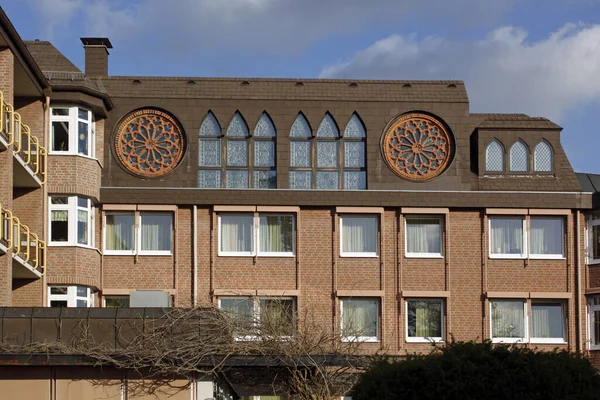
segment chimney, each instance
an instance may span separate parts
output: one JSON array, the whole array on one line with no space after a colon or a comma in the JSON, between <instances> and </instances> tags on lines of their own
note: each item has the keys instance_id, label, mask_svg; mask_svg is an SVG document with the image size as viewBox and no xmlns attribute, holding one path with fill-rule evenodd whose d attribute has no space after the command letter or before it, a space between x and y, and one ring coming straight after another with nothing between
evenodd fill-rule
<instances>
[{"instance_id":1,"label":"chimney","mask_svg":"<svg viewBox=\"0 0 600 400\"><path fill-rule=\"evenodd\" d=\"M109 53L108 49L113 48L108 38L93 38L81 38L85 51L85 74L92 77L104 77L108 76L108 57Z\"/></svg>"}]
</instances>

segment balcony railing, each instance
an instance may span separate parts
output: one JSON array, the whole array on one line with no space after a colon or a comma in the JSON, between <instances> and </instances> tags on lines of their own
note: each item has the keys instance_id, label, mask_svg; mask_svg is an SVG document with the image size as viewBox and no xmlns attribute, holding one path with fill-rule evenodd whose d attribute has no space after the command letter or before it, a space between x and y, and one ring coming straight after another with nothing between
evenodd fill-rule
<instances>
[{"instance_id":1,"label":"balcony railing","mask_svg":"<svg viewBox=\"0 0 600 400\"><path fill-rule=\"evenodd\" d=\"M45 147L41 146L38 138L31 134L31 130L27 125L23 124L19 113L14 111L14 107L9 103L5 102L2 92L0 92L0 135L8 146L13 146L15 156L19 157L25 166L29 167L30 171L38 178L43 185L46 180L46 151Z\"/></svg>"},{"instance_id":2,"label":"balcony railing","mask_svg":"<svg viewBox=\"0 0 600 400\"><path fill-rule=\"evenodd\" d=\"M46 245L44 241L39 239L38 235L30 231L28 227L20 222L18 218L10 211L4 208L0 204L0 241L15 258L24 263L42 275L45 275L46 263Z\"/></svg>"}]
</instances>

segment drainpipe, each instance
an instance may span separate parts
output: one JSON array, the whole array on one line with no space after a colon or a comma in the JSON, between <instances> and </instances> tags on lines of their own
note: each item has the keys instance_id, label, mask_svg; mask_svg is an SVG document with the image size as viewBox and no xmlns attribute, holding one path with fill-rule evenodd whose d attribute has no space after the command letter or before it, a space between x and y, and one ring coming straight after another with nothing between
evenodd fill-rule
<instances>
[{"instance_id":1,"label":"drainpipe","mask_svg":"<svg viewBox=\"0 0 600 400\"><path fill-rule=\"evenodd\" d=\"M46 181L42 188L43 203L42 213L43 211L42 238L46 244L45 253L46 260L48 248L47 245L49 237L48 236L48 223L49 219L48 217L49 211L48 182L47 178L48 172L48 157L50 141L50 128L49 130L50 122L50 97L45 95L45 102L43 105L43 120L42 139L41 141L46 149L46 155L43 166L46 177ZM49 267L46 264L46 272L42 278L42 304L44 307L48 305L48 293L47 286L48 280L47 275Z\"/></svg>"},{"instance_id":2,"label":"drainpipe","mask_svg":"<svg viewBox=\"0 0 600 400\"><path fill-rule=\"evenodd\" d=\"M198 268L198 259L197 232L197 205L193 205L193 216L192 225L193 233L192 231L193 250L192 259L193 265L193 306L196 307L198 302L198 278L197 274Z\"/></svg>"},{"instance_id":3,"label":"drainpipe","mask_svg":"<svg viewBox=\"0 0 600 400\"><path fill-rule=\"evenodd\" d=\"M581 293L581 257L580 240L581 242L580 221L581 215L579 210L577 210L576 217L576 241L575 239L576 246L575 253L577 258L576 262L577 276L577 294L576 298L577 330L577 351L582 353L583 347L582 329L581 310L581 300L582 302Z\"/></svg>"}]
</instances>

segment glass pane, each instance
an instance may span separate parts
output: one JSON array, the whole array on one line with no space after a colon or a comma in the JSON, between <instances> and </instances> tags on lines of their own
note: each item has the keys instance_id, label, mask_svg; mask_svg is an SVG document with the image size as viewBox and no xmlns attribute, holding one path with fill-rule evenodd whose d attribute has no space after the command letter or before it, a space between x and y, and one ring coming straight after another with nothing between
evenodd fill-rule
<instances>
[{"instance_id":1,"label":"glass pane","mask_svg":"<svg viewBox=\"0 0 600 400\"><path fill-rule=\"evenodd\" d=\"M562 303L558 302L534 302L532 305L532 314L531 327L532 331L531 336L533 338L560 338L564 340L564 318L563 314Z\"/></svg>"},{"instance_id":2,"label":"glass pane","mask_svg":"<svg viewBox=\"0 0 600 400\"><path fill-rule=\"evenodd\" d=\"M220 233L221 251L226 252L252 252L253 238L253 229L254 219L253 215L220 215Z\"/></svg>"},{"instance_id":3,"label":"glass pane","mask_svg":"<svg viewBox=\"0 0 600 400\"><path fill-rule=\"evenodd\" d=\"M276 172L274 171L254 171L253 176L253 188L270 189L276 189L277 185Z\"/></svg>"},{"instance_id":4,"label":"glass pane","mask_svg":"<svg viewBox=\"0 0 600 400\"><path fill-rule=\"evenodd\" d=\"M221 129L215 117L212 112L209 112L201 125L199 135L202 136L221 136Z\"/></svg>"},{"instance_id":5,"label":"glass pane","mask_svg":"<svg viewBox=\"0 0 600 400\"><path fill-rule=\"evenodd\" d=\"M350 168L365 168L365 142L357 142L345 141L345 167Z\"/></svg>"},{"instance_id":6,"label":"glass pane","mask_svg":"<svg viewBox=\"0 0 600 400\"><path fill-rule=\"evenodd\" d=\"M300 142L296 142L292 141L290 144L291 147L290 164L291 167L311 167L311 142L305 141Z\"/></svg>"},{"instance_id":7,"label":"glass pane","mask_svg":"<svg viewBox=\"0 0 600 400\"><path fill-rule=\"evenodd\" d=\"M285 252L289 253L293 252L293 216L289 215L261 215L260 218L259 234L260 252Z\"/></svg>"},{"instance_id":8,"label":"glass pane","mask_svg":"<svg viewBox=\"0 0 600 400\"><path fill-rule=\"evenodd\" d=\"M593 344L596 345L600 344L600 311L594 311L594 315L593 336Z\"/></svg>"},{"instance_id":9,"label":"glass pane","mask_svg":"<svg viewBox=\"0 0 600 400\"><path fill-rule=\"evenodd\" d=\"M219 139L207 140L209 139L200 139L199 142L199 166L221 166L221 140Z\"/></svg>"},{"instance_id":10,"label":"glass pane","mask_svg":"<svg viewBox=\"0 0 600 400\"><path fill-rule=\"evenodd\" d=\"M510 148L510 170L516 172L524 172L528 171L529 165L528 155L528 151L526 146L522 141L518 141Z\"/></svg>"},{"instance_id":11,"label":"glass pane","mask_svg":"<svg viewBox=\"0 0 600 400\"><path fill-rule=\"evenodd\" d=\"M105 246L106 250L117 250L130 251L134 249L134 214L120 213L122 214L111 214L107 213L106 216L105 239Z\"/></svg>"},{"instance_id":12,"label":"glass pane","mask_svg":"<svg viewBox=\"0 0 600 400\"><path fill-rule=\"evenodd\" d=\"M254 142L254 165L261 167L275 167L275 142L271 141L258 140Z\"/></svg>"},{"instance_id":13,"label":"glass pane","mask_svg":"<svg viewBox=\"0 0 600 400\"><path fill-rule=\"evenodd\" d=\"M290 137L297 137L310 138L312 135L310 126L308 122L305 117L301 114L299 114L292 126L290 130Z\"/></svg>"},{"instance_id":14,"label":"glass pane","mask_svg":"<svg viewBox=\"0 0 600 400\"><path fill-rule=\"evenodd\" d=\"M249 131L246 123L238 111L234 116L227 129L226 136L237 137L245 137L249 136Z\"/></svg>"},{"instance_id":15,"label":"glass pane","mask_svg":"<svg viewBox=\"0 0 600 400\"><path fill-rule=\"evenodd\" d=\"M89 245L88 222L88 211L82 210L77 210L78 215L77 224L77 230L78 244Z\"/></svg>"},{"instance_id":16,"label":"glass pane","mask_svg":"<svg viewBox=\"0 0 600 400\"><path fill-rule=\"evenodd\" d=\"M52 115L57 116L68 116L69 114L69 109L67 108L52 108Z\"/></svg>"},{"instance_id":17,"label":"glass pane","mask_svg":"<svg viewBox=\"0 0 600 400\"><path fill-rule=\"evenodd\" d=\"M227 141L227 166L248 166L248 141L244 140L231 141Z\"/></svg>"},{"instance_id":18,"label":"glass pane","mask_svg":"<svg viewBox=\"0 0 600 400\"><path fill-rule=\"evenodd\" d=\"M250 298L223 298L219 300L220 307L229 317L234 325L232 330L238 335L251 334L253 329L254 321L254 300Z\"/></svg>"},{"instance_id":19,"label":"glass pane","mask_svg":"<svg viewBox=\"0 0 600 400\"><path fill-rule=\"evenodd\" d=\"M85 109L79 108L78 109L78 118L88 120L89 118L89 111Z\"/></svg>"},{"instance_id":20,"label":"glass pane","mask_svg":"<svg viewBox=\"0 0 600 400\"><path fill-rule=\"evenodd\" d=\"M109 308L120 307L129 307L130 305L130 301L129 296L113 296L111 297L105 297L105 307Z\"/></svg>"},{"instance_id":21,"label":"glass pane","mask_svg":"<svg viewBox=\"0 0 600 400\"><path fill-rule=\"evenodd\" d=\"M442 333L443 322L442 317L442 300L409 300L407 303L407 309L408 337L435 338L442 338Z\"/></svg>"},{"instance_id":22,"label":"glass pane","mask_svg":"<svg viewBox=\"0 0 600 400\"><path fill-rule=\"evenodd\" d=\"M373 215L367 216L349 216L345 215L341 218L342 226L342 251L345 252L368 253L377 253L377 236L378 232L377 227L377 216Z\"/></svg>"},{"instance_id":23,"label":"glass pane","mask_svg":"<svg viewBox=\"0 0 600 400\"><path fill-rule=\"evenodd\" d=\"M312 189L312 171L289 171L289 189Z\"/></svg>"},{"instance_id":24,"label":"glass pane","mask_svg":"<svg viewBox=\"0 0 600 400\"><path fill-rule=\"evenodd\" d=\"M553 168L552 167L552 150L550 146L547 142L543 141L536 145L534 153L534 170L538 172L551 172Z\"/></svg>"},{"instance_id":25,"label":"glass pane","mask_svg":"<svg viewBox=\"0 0 600 400\"><path fill-rule=\"evenodd\" d=\"M498 300L491 303L492 313L492 338L524 338L524 303L521 301Z\"/></svg>"},{"instance_id":26,"label":"glass pane","mask_svg":"<svg viewBox=\"0 0 600 400\"><path fill-rule=\"evenodd\" d=\"M343 309L342 316L342 329L344 337L378 337L378 318L379 314L378 307L378 300L370 299L343 299L342 304Z\"/></svg>"},{"instance_id":27,"label":"glass pane","mask_svg":"<svg viewBox=\"0 0 600 400\"><path fill-rule=\"evenodd\" d=\"M68 197L51 197L51 204L68 204Z\"/></svg>"},{"instance_id":28,"label":"glass pane","mask_svg":"<svg viewBox=\"0 0 600 400\"><path fill-rule=\"evenodd\" d=\"M69 151L69 122L58 122L54 121L56 122L52 122L52 151Z\"/></svg>"},{"instance_id":29,"label":"glass pane","mask_svg":"<svg viewBox=\"0 0 600 400\"><path fill-rule=\"evenodd\" d=\"M492 254L507 254L518 255L523 254L523 220L520 218L490 218L490 249Z\"/></svg>"},{"instance_id":30,"label":"glass pane","mask_svg":"<svg viewBox=\"0 0 600 400\"><path fill-rule=\"evenodd\" d=\"M499 172L504 171L504 149L502 145L497 141L492 141L488 146L486 150L486 171Z\"/></svg>"},{"instance_id":31,"label":"glass pane","mask_svg":"<svg viewBox=\"0 0 600 400\"><path fill-rule=\"evenodd\" d=\"M242 170L241 171L235 170L227 170L226 173L226 188L248 188L249 184L248 171Z\"/></svg>"},{"instance_id":32,"label":"glass pane","mask_svg":"<svg viewBox=\"0 0 600 400\"><path fill-rule=\"evenodd\" d=\"M260 324L263 334L278 336L291 336L294 332L294 302L290 299L260 299Z\"/></svg>"},{"instance_id":33,"label":"glass pane","mask_svg":"<svg viewBox=\"0 0 600 400\"><path fill-rule=\"evenodd\" d=\"M344 171L344 189L351 190L366 190L366 171Z\"/></svg>"},{"instance_id":34,"label":"glass pane","mask_svg":"<svg viewBox=\"0 0 600 400\"><path fill-rule=\"evenodd\" d=\"M339 172L321 171L317 171L317 189L339 189Z\"/></svg>"},{"instance_id":35,"label":"glass pane","mask_svg":"<svg viewBox=\"0 0 600 400\"><path fill-rule=\"evenodd\" d=\"M84 122L78 122L78 153L85 155L90 155L89 148L89 135L88 124Z\"/></svg>"},{"instance_id":36,"label":"glass pane","mask_svg":"<svg viewBox=\"0 0 600 400\"><path fill-rule=\"evenodd\" d=\"M68 288L66 287L51 287L50 289L50 293L53 295L66 295L68 292Z\"/></svg>"},{"instance_id":37,"label":"glass pane","mask_svg":"<svg viewBox=\"0 0 600 400\"><path fill-rule=\"evenodd\" d=\"M441 254L441 227L439 219L427 218L411 218L406 220L406 239L407 253L418 253Z\"/></svg>"},{"instance_id":38,"label":"glass pane","mask_svg":"<svg viewBox=\"0 0 600 400\"><path fill-rule=\"evenodd\" d=\"M263 113L255 128L254 132L254 136L259 137L276 137L276 132L272 122L268 115L265 113Z\"/></svg>"},{"instance_id":39,"label":"glass pane","mask_svg":"<svg viewBox=\"0 0 600 400\"><path fill-rule=\"evenodd\" d=\"M338 168L338 142L333 142L317 141L317 167L322 168Z\"/></svg>"},{"instance_id":40,"label":"glass pane","mask_svg":"<svg viewBox=\"0 0 600 400\"><path fill-rule=\"evenodd\" d=\"M77 286L76 289L76 295L79 297L88 297L88 288L83 286Z\"/></svg>"},{"instance_id":41,"label":"glass pane","mask_svg":"<svg viewBox=\"0 0 600 400\"><path fill-rule=\"evenodd\" d=\"M88 307L88 302L87 300L77 299L76 304L77 304L76 307L81 308Z\"/></svg>"},{"instance_id":42,"label":"glass pane","mask_svg":"<svg viewBox=\"0 0 600 400\"><path fill-rule=\"evenodd\" d=\"M530 220L530 253L533 255L563 255L564 247L564 237L563 218L546 218L532 217Z\"/></svg>"},{"instance_id":43,"label":"glass pane","mask_svg":"<svg viewBox=\"0 0 600 400\"><path fill-rule=\"evenodd\" d=\"M594 225L592 228L592 240L591 238L592 244L592 256L593 260L600 259L600 225Z\"/></svg>"},{"instance_id":44,"label":"glass pane","mask_svg":"<svg viewBox=\"0 0 600 400\"><path fill-rule=\"evenodd\" d=\"M321 122L318 128L317 133L317 137L321 137L325 138L326 137L335 138L339 137L339 131L335 122L329 113L327 113Z\"/></svg>"},{"instance_id":45,"label":"glass pane","mask_svg":"<svg viewBox=\"0 0 600 400\"><path fill-rule=\"evenodd\" d=\"M84 208L88 208L88 199L83 197L78 197L77 199L77 203L78 207Z\"/></svg>"},{"instance_id":46,"label":"glass pane","mask_svg":"<svg viewBox=\"0 0 600 400\"><path fill-rule=\"evenodd\" d=\"M351 138L365 138L366 134L364 126L361 121L356 114L353 114L344 131L344 137Z\"/></svg>"},{"instance_id":47,"label":"glass pane","mask_svg":"<svg viewBox=\"0 0 600 400\"><path fill-rule=\"evenodd\" d=\"M56 242L68 242L68 210L51 210L51 241Z\"/></svg>"},{"instance_id":48,"label":"glass pane","mask_svg":"<svg viewBox=\"0 0 600 400\"><path fill-rule=\"evenodd\" d=\"M221 188L221 170L198 170L198 187L203 188Z\"/></svg>"},{"instance_id":49,"label":"glass pane","mask_svg":"<svg viewBox=\"0 0 600 400\"><path fill-rule=\"evenodd\" d=\"M171 251L172 247L172 213L141 213L141 250L154 251Z\"/></svg>"},{"instance_id":50,"label":"glass pane","mask_svg":"<svg viewBox=\"0 0 600 400\"><path fill-rule=\"evenodd\" d=\"M50 307L68 307L68 303L66 300L62 300L56 301L58 300L53 300L51 301L50 302Z\"/></svg>"}]
</instances>

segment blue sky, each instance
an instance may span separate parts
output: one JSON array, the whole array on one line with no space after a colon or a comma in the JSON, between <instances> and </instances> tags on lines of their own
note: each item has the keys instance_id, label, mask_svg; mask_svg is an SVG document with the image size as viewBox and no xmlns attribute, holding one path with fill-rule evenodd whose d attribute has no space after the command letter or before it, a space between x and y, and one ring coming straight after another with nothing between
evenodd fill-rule
<instances>
[{"instance_id":1,"label":"blue sky","mask_svg":"<svg viewBox=\"0 0 600 400\"><path fill-rule=\"evenodd\" d=\"M83 52L79 36L107 36L113 43L109 69L111 75L292 77L365 78L388 79L460 79L466 82L472 112L523 112L531 115L548 117L563 127L562 142L576 171L600 173L600 134L597 117L600 112L600 0L172 0L0 0L2 6L23 38L49 40L83 70Z\"/></svg>"}]
</instances>

